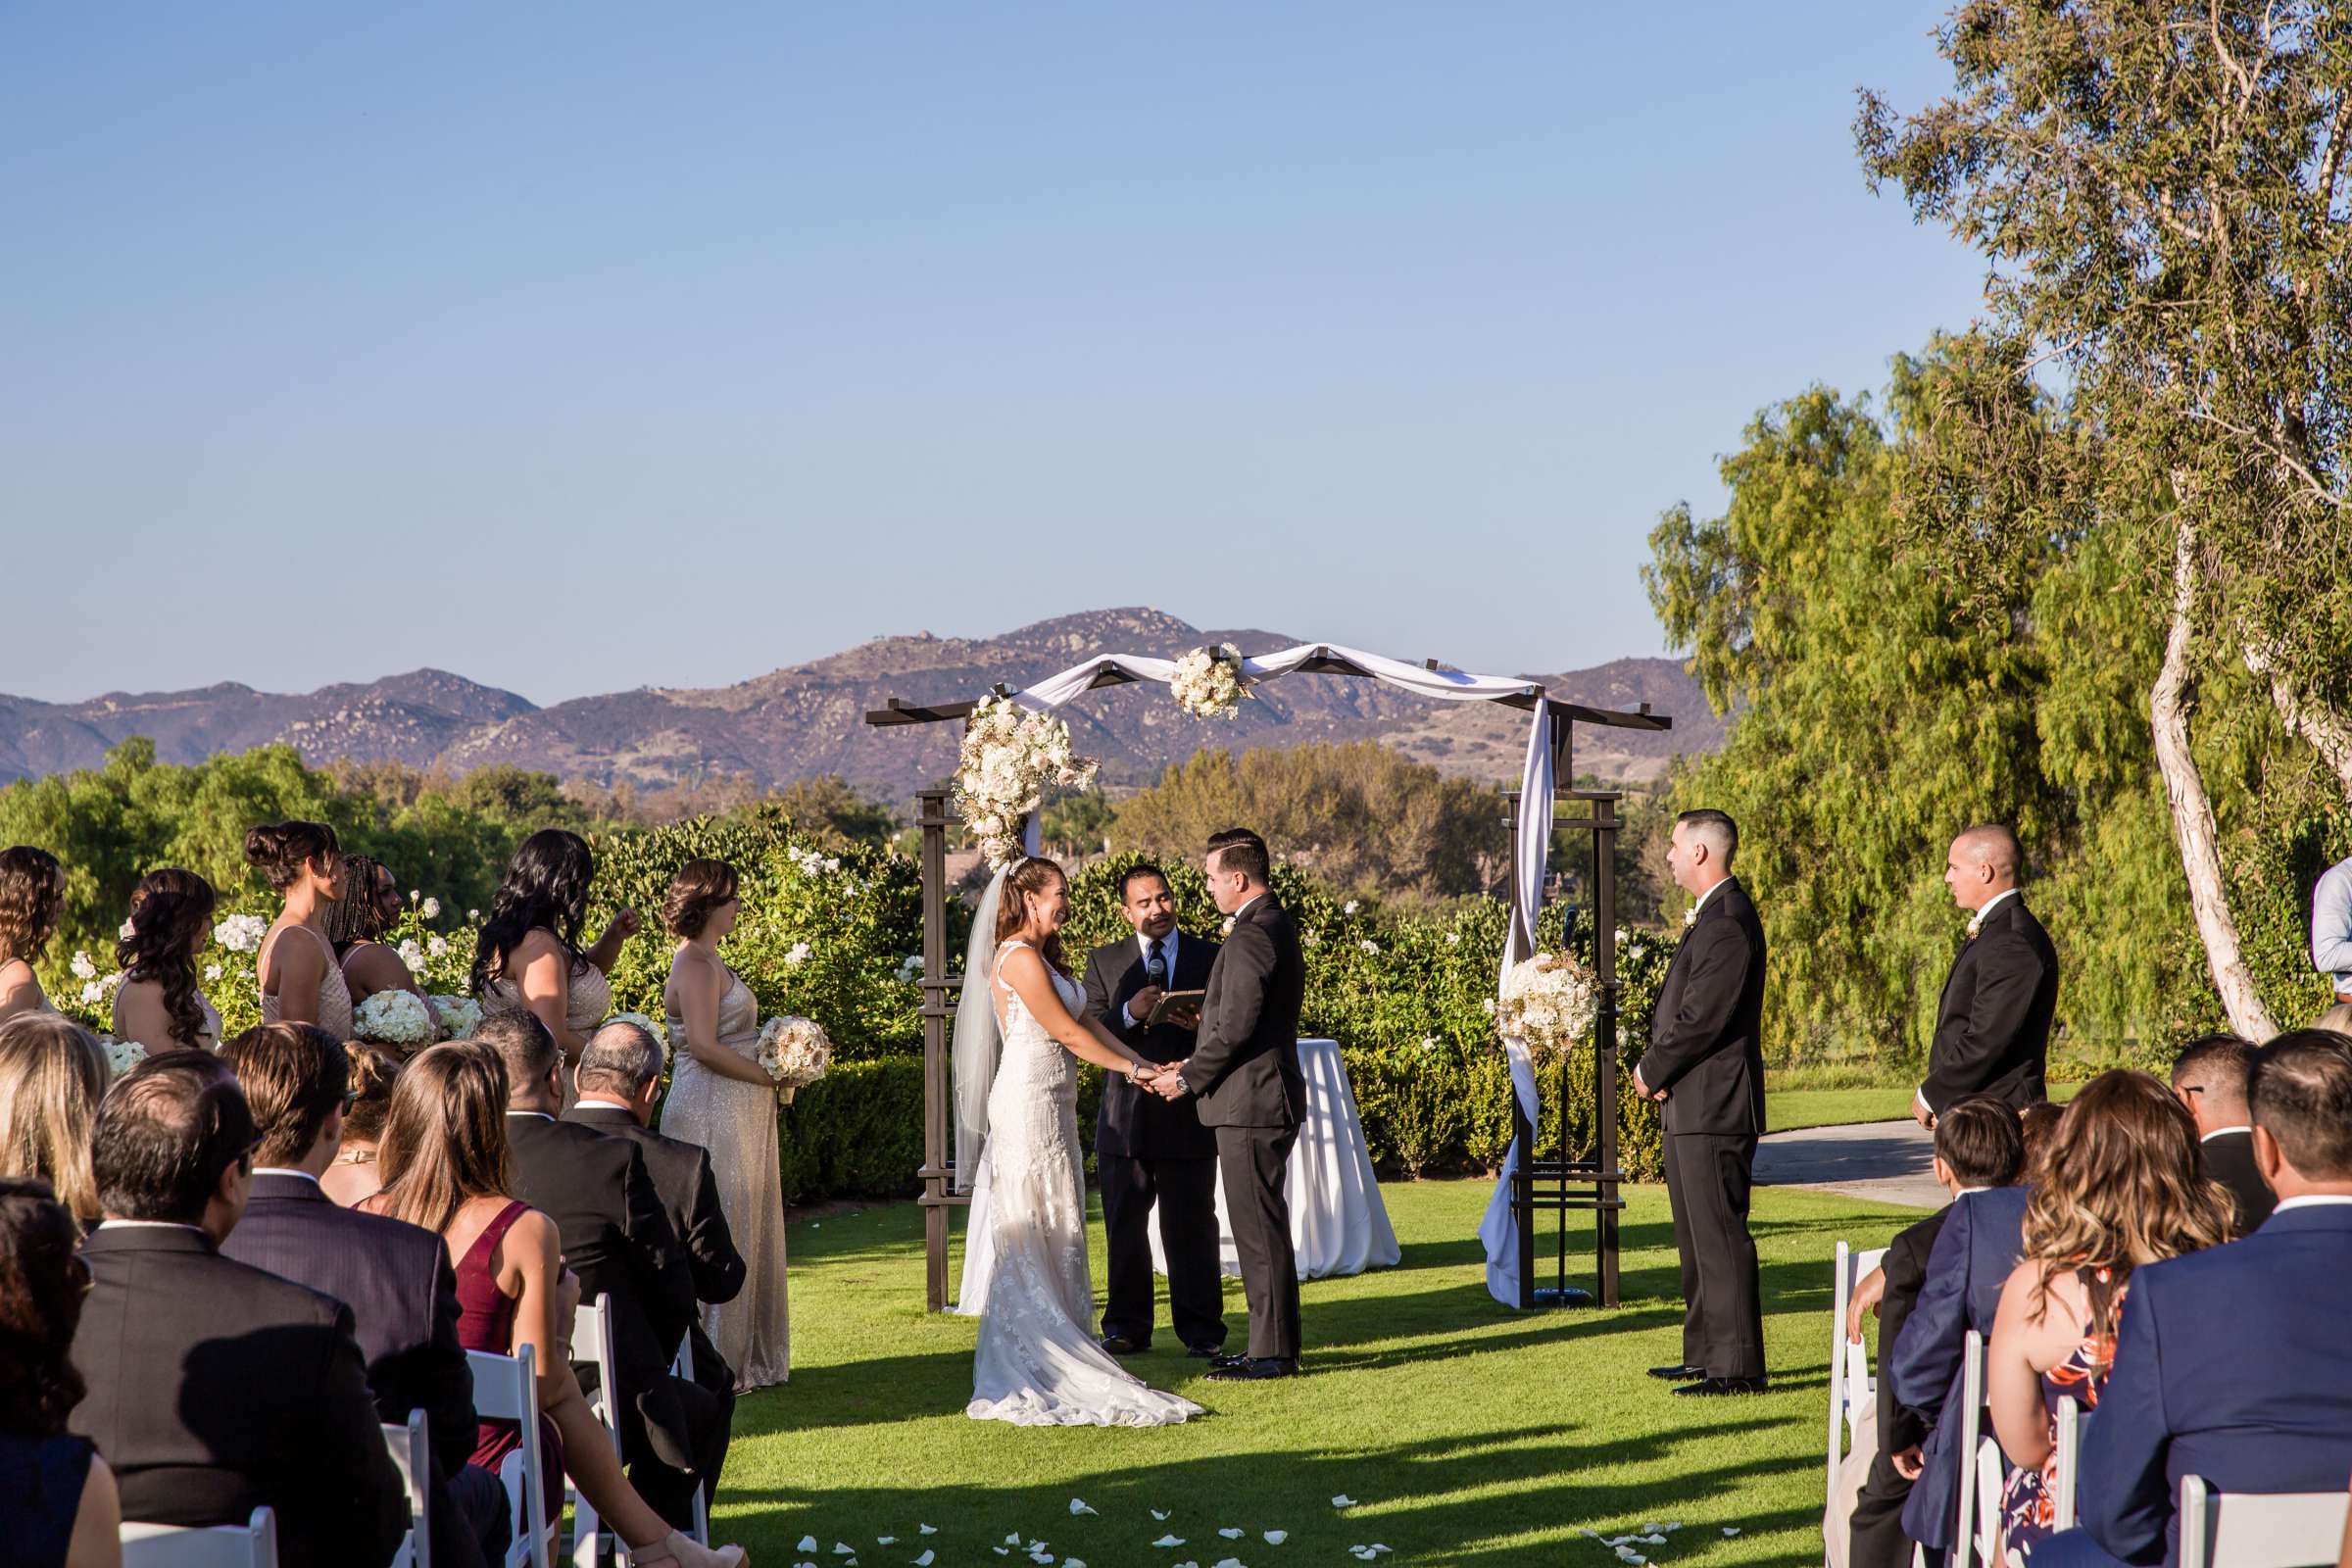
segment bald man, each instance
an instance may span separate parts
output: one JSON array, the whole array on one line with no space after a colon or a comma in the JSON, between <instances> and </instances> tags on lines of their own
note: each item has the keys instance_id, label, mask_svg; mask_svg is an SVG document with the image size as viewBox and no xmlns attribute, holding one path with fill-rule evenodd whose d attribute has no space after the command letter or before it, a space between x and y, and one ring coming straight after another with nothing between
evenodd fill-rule
<instances>
[{"instance_id":1,"label":"bald man","mask_svg":"<svg viewBox=\"0 0 2352 1568\"><path fill-rule=\"evenodd\" d=\"M1966 940L1951 968L1940 1001L1927 1075L1915 1094L1914 1117L1932 1129L1940 1110L1970 1096L1990 1095L2019 1109L2045 1099L2045 1059L2059 978L2057 956L2045 930L2025 906L2019 886L2023 855L2014 832L2003 825L1985 824L1967 829L1950 845L1944 878L1958 906L1971 912Z\"/></svg>"}]
</instances>

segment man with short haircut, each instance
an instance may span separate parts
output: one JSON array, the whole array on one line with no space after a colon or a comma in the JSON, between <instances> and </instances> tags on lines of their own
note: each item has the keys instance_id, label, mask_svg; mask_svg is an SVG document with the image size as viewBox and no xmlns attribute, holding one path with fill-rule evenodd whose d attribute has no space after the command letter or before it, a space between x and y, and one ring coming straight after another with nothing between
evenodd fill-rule
<instances>
[{"instance_id":1,"label":"man with short haircut","mask_svg":"<svg viewBox=\"0 0 2352 1568\"><path fill-rule=\"evenodd\" d=\"M1851 1515L1850 1568L1899 1568L1910 1560L1912 1542L1903 1530L1902 1509L1925 1470L1930 1422L1896 1398L1891 1378L1882 1375L1877 1382L1877 1446ZM2002 1102L1982 1097L1949 1106L1934 1133L1933 1176L1954 1200L2013 1185L2023 1172L2025 1152L2020 1115ZM1909 1322L1927 1278L1935 1247L1953 1208L1949 1204L1894 1236L1882 1264L1856 1289L1848 1317L1849 1338L1859 1344L1865 1312L1879 1313L1882 1367ZM1956 1479L1940 1470L1932 1486L1938 1494Z\"/></svg>"},{"instance_id":2,"label":"man with short haircut","mask_svg":"<svg viewBox=\"0 0 2352 1568\"><path fill-rule=\"evenodd\" d=\"M2013 830L1996 823L1965 829L1950 845L1944 878L1958 906L1971 911L1964 944L1952 964L1941 995L1926 1077L1916 1091L1912 1114L1929 1128L1942 1109L1967 1097L1989 1093L2018 1109L2046 1098L2045 1063L2059 982L2058 956L2045 931L2025 904L2020 887L2023 853Z\"/></svg>"},{"instance_id":3,"label":"man with short haircut","mask_svg":"<svg viewBox=\"0 0 2352 1568\"><path fill-rule=\"evenodd\" d=\"M2311 956L2315 969L2329 981L2335 1003L2352 1003L2352 858L2330 865L2320 877L2314 889L2311 923Z\"/></svg>"},{"instance_id":4,"label":"man with short haircut","mask_svg":"<svg viewBox=\"0 0 2352 1568\"><path fill-rule=\"evenodd\" d=\"M102 1102L94 1129L92 1163L105 1220L82 1248L92 1280L72 1357L89 1392L69 1420L74 1432L92 1441L117 1474L124 1520L189 1526L243 1525L257 1506L274 1510L279 1562L292 1568L386 1564L410 1526L407 1494L385 1445L349 1308L316 1292L220 1254L248 1201L258 1132L242 1093L216 1057L200 1051L160 1054L122 1077Z\"/></svg>"},{"instance_id":5,"label":"man with short haircut","mask_svg":"<svg viewBox=\"0 0 2352 1568\"><path fill-rule=\"evenodd\" d=\"M635 1143L562 1119L562 1055L543 1022L527 1011L502 1012L476 1027L475 1043L491 1048L504 1063L510 1096L507 1123L517 1198L548 1216L558 1227L565 1263L578 1278L583 1304L609 1296L618 1390L612 1401L625 1463L647 1471L639 1494L675 1526L691 1528L692 1482L661 1472L710 1473L723 1441L724 1414L708 1392L673 1376L669 1369L696 1312L693 1276L646 1161ZM665 1480L675 1481L664 1501L656 1501Z\"/></svg>"},{"instance_id":6,"label":"man with short haircut","mask_svg":"<svg viewBox=\"0 0 2352 1568\"><path fill-rule=\"evenodd\" d=\"M2172 1068L2172 1090L2197 1122L2205 1175L2229 1188L2236 1206L2232 1237L2242 1237L2260 1226L2269 1216L2278 1200L2263 1179L2255 1159L2247 1085L2255 1048L2235 1034L2215 1034L2198 1039L2182 1051Z\"/></svg>"},{"instance_id":7,"label":"man with short haircut","mask_svg":"<svg viewBox=\"0 0 2352 1568\"><path fill-rule=\"evenodd\" d=\"M2278 1202L2259 1230L2237 1242L2135 1269L2121 1316L2113 1365L2082 1446L2078 1500L2082 1528L2055 1536L2034 1550L2034 1568L2073 1568L2116 1562L2150 1565L2178 1558L2177 1486L2183 1475L2199 1475L2217 1494L2341 1493L2352 1466L2352 1358L2345 1355L2341 1294L2352 1273L2352 1040L2308 1029L2282 1035L2255 1053L2249 1094L2256 1163Z\"/></svg>"},{"instance_id":8,"label":"man with short haircut","mask_svg":"<svg viewBox=\"0 0 2352 1568\"><path fill-rule=\"evenodd\" d=\"M1217 1142L1191 1097L1171 1101L1138 1087L1120 1074L1106 1074L1095 1142L1108 1254L1108 1288L1102 1321L1102 1347L1116 1356L1148 1349L1153 1330L1153 1270L1148 1230L1155 1207L1166 1267L1172 1325L1190 1354L1211 1358L1221 1350L1227 1332L1223 1316L1219 1228L1215 1208ZM1101 1022L1120 1042L1154 1063L1179 1063L1196 1049L1198 1017L1171 1014L1155 1024L1150 1017L1165 993L1203 990L1220 947L1179 931L1168 878L1158 866L1141 861L1119 879L1120 907L1135 935L1092 951L1085 964L1086 1016Z\"/></svg>"},{"instance_id":9,"label":"man with short haircut","mask_svg":"<svg viewBox=\"0 0 2352 1568\"><path fill-rule=\"evenodd\" d=\"M660 1043L640 1025L620 1020L605 1023L591 1037L574 1072L580 1099L563 1119L634 1144L646 1164L672 1228L684 1245L697 1301L717 1305L734 1299L744 1288L748 1267L734 1244L720 1204L708 1151L696 1145L662 1136L648 1126L660 1092L665 1054ZM687 1329L694 1358L694 1383L715 1402L715 1448L700 1480L707 1504L713 1497L723 1463L734 1402L734 1374L710 1339L699 1315ZM667 1520L690 1527L695 1477L642 1453L630 1473L642 1497Z\"/></svg>"},{"instance_id":10,"label":"man with short haircut","mask_svg":"<svg viewBox=\"0 0 2352 1568\"><path fill-rule=\"evenodd\" d=\"M1767 1390L1757 1254L1747 1227L1754 1153L1764 1121L1764 1086L1760 1035L1767 951L1761 918L1734 872L1739 831L1730 815L1702 808L1677 817L1666 856L1670 874L1694 901L1654 1007L1650 1044L1634 1071L1635 1092L1663 1102L1665 1166L1686 1308L1681 1363L1648 1369L1651 1376L1681 1383L1674 1394L1704 1396L1759 1395Z\"/></svg>"},{"instance_id":11,"label":"man with short haircut","mask_svg":"<svg viewBox=\"0 0 2352 1568\"><path fill-rule=\"evenodd\" d=\"M413 1409L426 1413L433 1464L428 1486L433 1560L466 1566L503 1556L510 1529L505 1494L495 1476L467 1463L478 1436L470 1371L458 1334L459 1310L452 1266L440 1236L396 1219L341 1207L326 1198L318 1183L340 1146L349 1070L342 1046L316 1025L272 1022L245 1031L222 1048L221 1054L235 1074L260 1133L250 1199L238 1225L220 1246L223 1255L329 1296L349 1307L380 1422L404 1427Z\"/></svg>"}]
</instances>

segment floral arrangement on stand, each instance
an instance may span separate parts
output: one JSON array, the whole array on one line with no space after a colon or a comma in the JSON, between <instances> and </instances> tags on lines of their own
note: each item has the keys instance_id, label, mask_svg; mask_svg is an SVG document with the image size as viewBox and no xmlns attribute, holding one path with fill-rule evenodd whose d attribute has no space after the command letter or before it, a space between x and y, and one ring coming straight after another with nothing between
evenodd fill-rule
<instances>
[{"instance_id":1,"label":"floral arrangement on stand","mask_svg":"<svg viewBox=\"0 0 2352 1568\"><path fill-rule=\"evenodd\" d=\"M789 1105L796 1090L823 1078L830 1064L832 1046L823 1029L811 1019L795 1015L771 1016L761 1028L755 1058L776 1083L781 1101Z\"/></svg>"},{"instance_id":2,"label":"floral arrangement on stand","mask_svg":"<svg viewBox=\"0 0 2352 1568\"><path fill-rule=\"evenodd\" d=\"M1171 693L1180 710L1198 718L1234 718L1244 698L1252 695L1242 673L1243 656L1237 646L1229 643L1196 650L1177 661L1170 682Z\"/></svg>"},{"instance_id":3,"label":"floral arrangement on stand","mask_svg":"<svg viewBox=\"0 0 2352 1568\"><path fill-rule=\"evenodd\" d=\"M1541 952L1511 966L1504 974L1495 1017L1501 1034L1522 1039L1534 1054L1559 1058L1588 1041L1596 1016L1597 999L1592 973L1579 958L1565 952Z\"/></svg>"},{"instance_id":4,"label":"floral arrangement on stand","mask_svg":"<svg viewBox=\"0 0 2352 1568\"><path fill-rule=\"evenodd\" d=\"M953 788L954 806L992 869L1007 865L1022 853L1021 819L1039 808L1049 788L1085 788L1093 784L1099 762L1075 756L1067 724L1048 713L1029 711L1007 698L982 698L968 719Z\"/></svg>"}]
</instances>

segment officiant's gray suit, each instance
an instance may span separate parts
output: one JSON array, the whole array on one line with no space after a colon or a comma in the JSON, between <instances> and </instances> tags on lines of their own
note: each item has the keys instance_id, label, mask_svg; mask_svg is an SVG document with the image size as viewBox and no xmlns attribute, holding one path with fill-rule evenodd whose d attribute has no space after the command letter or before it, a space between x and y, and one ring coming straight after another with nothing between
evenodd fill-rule
<instances>
[{"instance_id":1,"label":"officiant's gray suit","mask_svg":"<svg viewBox=\"0 0 2352 1568\"><path fill-rule=\"evenodd\" d=\"M1216 1138L1220 1173L1250 1311L1249 1356L1257 1359L1297 1360L1299 1344L1298 1288L1287 1195L1287 1167L1306 1101L1298 1053L1298 1025L1304 986L1302 954L1294 923L1276 898L1267 892L1238 912L1208 976L1196 1048L1180 1073L1186 1089L1200 1100L1200 1120Z\"/></svg>"}]
</instances>

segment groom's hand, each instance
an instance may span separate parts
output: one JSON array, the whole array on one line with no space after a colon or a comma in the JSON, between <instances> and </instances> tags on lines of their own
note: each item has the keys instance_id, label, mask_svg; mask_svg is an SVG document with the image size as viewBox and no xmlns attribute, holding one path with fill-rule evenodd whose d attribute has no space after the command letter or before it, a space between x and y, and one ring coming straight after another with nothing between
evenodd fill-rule
<instances>
[{"instance_id":1,"label":"groom's hand","mask_svg":"<svg viewBox=\"0 0 2352 1568\"><path fill-rule=\"evenodd\" d=\"M1183 1062L1167 1064L1150 1086L1171 1102L1183 1097L1188 1091L1180 1074Z\"/></svg>"}]
</instances>

